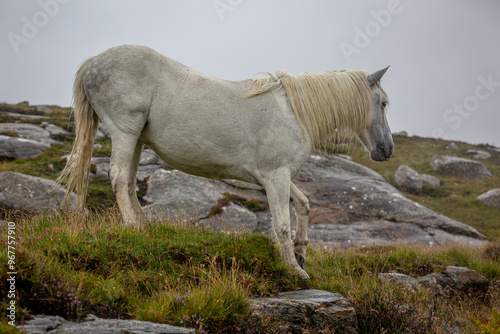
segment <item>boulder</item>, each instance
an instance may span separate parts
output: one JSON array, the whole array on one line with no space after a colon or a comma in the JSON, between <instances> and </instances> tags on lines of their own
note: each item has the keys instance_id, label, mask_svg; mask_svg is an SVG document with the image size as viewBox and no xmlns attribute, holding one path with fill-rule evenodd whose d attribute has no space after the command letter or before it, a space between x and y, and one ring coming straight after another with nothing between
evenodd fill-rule
<instances>
[{"instance_id":1,"label":"boulder","mask_svg":"<svg viewBox=\"0 0 500 334\"><path fill-rule=\"evenodd\" d=\"M441 181L436 177L431 175L425 174L419 174L419 177L423 184L428 184L432 186L439 186L441 185Z\"/></svg>"},{"instance_id":2,"label":"boulder","mask_svg":"<svg viewBox=\"0 0 500 334\"><path fill-rule=\"evenodd\" d=\"M445 148L449 150L457 150L459 149L457 145L453 142L449 143L451 144L448 144Z\"/></svg>"},{"instance_id":3,"label":"boulder","mask_svg":"<svg viewBox=\"0 0 500 334\"><path fill-rule=\"evenodd\" d=\"M398 188L406 192L414 194L419 194L423 188L423 184L428 184L434 186L440 186L441 182L437 177L431 175L425 174L420 174L416 171L409 167L404 165L400 165L397 170L395 174L395 180Z\"/></svg>"},{"instance_id":4,"label":"boulder","mask_svg":"<svg viewBox=\"0 0 500 334\"><path fill-rule=\"evenodd\" d=\"M357 246L392 245L405 244L441 245L456 243L471 245L480 245L484 243L485 236L469 226L434 212L406 198L374 171L351 161L330 155L312 155L294 180L295 184L303 191L310 201L311 211L309 215L309 244L329 248ZM147 191L143 199L153 205L145 207L146 213L154 215L158 211L188 221L199 221L213 227L214 221L226 230L253 229L256 216L258 230L272 238L275 237L269 209L257 212L248 212L237 206L229 206L216 217L208 217L225 193L235 194L246 199L256 199L267 205L267 199L261 187L240 181L224 180L212 180L189 175L176 170L168 171L159 168L149 177ZM294 215L292 214L292 233L294 233L296 224Z\"/></svg>"},{"instance_id":5,"label":"boulder","mask_svg":"<svg viewBox=\"0 0 500 334\"><path fill-rule=\"evenodd\" d=\"M141 334L145 333L156 334L194 334L195 330L163 324L155 323L147 321L112 319L102 319L92 315L88 315L78 322L68 321L59 316L35 315L21 325L18 329L27 334L38 334L42 333L61 334L71 333L74 334Z\"/></svg>"},{"instance_id":6,"label":"boulder","mask_svg":"<svg viewBox=\"0 0 500 334\"><path fill-rule=\"evenodd\" d=\"M482 163L477 161L462 158L454 156L444 155L434 155L431 159L430 164L436 173L442 176L465 179L475 179L491 177L492 175Z\"/></svg>"},{"instance_id":7,"label":"boulder","mask_svg":"<svg viewBox=\"0 0 500 334\"><path fill-rule=\"evenodd\" d=\"M99 127L96 136L97 139L108 138L110 138L110 134L109 131L104 124L105 123L100 122L99 125Z\"/></svg>"},{"instance_id":8,"label":"boulder","mask_svg":"<svg viewBox=\"0 0 500 334\"><path fill-rule=\"evenodd\" d=\"M141 182L145 181L152 173L161 167L164 163L156 154L152 149L146 149L142 152L137 173L137 181Z\"/></svg>"},{"instance_id":9,"label":"boulder","mask_svg":"<svg viewBox=\"0 0 500 334\"><path fill-rule=\"evenodd\" d=\"M38 105L40 106L35 106L35 111L40 112L51 114L53 113L53 110L48 107L43 105Z\"/></svg>"},{"instance_id":10,"label":"boulder","mask_svg":"<svg viewBox=\"0 0 500 334\"><path fill-rule=\"evenodd\" d=\"M9 117L10 117L23 120L31 120L48 119L49 117L50 116L32 115L25 114L12 112L2 111L3 114Z\"/></svg>"},{"instance_id":11,"label":"boulder","mask_svg":"<svg viewBox=\"0 0 500 334\"><path fill-rule=\"evenodd\" d=\"M476 159L483 159L483 160L492 158L491 157L491 154L485 151L479 150L467 150L466 153Z\"/></svg>"},{"instance_id":12,"label":"boulder","mask_svg":"<svg viewBox=\"0 0 500 334\"><path fill-rule=\"evenodd\" d=\"M0 206L8 209L21 210L52 211L62 209L61 205L64 199L66 191L63 187L50 180L15 172L0 172ZM72 202L71 208L76 208L76 194L72 194L71 200Z\"/></svg>"},{"instance_id":13,"label":"boulder","mask_svg":"<svg viewBox=\"0 0 500 334\"><path fill-rule=\"evenodd\" d=\"M19 137L27 139L34 140L45 143L50 144L57 142L50 137L50 132L44 129L39 126L33 124L23 123L0 123L0 133L12 133Z\"/></svg>"},{"instance_id":14,"label":"boulder","mask_svg":"<svg viewBox=\"0 0 500 334\"><path fill-rule=\"evenodd\" d=\"M163 161L156 154L152 149L144 149L141 155L139 165L162 165Z\"/></svg>"},{"instance_id":15,"label":"boulder","mask_svg":"<svg viewBox=\"0 0 500 334\"><path fill-rule=\"evenodd\" d=\"M485 236L469 226L432 211L406 198L377 173L370 169L353 162L330 155L311 156L306 162L301 171L294 181L309 199L311 208L309 219L310 223L309 238L311 244L316 243L326 247L344 247L348 245L358 246L399 244L408 242L429 245L457 243L476 245L482 244Z\"/></svg>"},{"instance_id":16,"label":"boulder","mask_svg":"<svg viewBox=\"0 0 500 334\"><path fill-rule=\"evenodd\" d=\"M304 290L279 293L275 298L264 298L251 300L250 304L250 308L253 315L263 320L273 323L273 333L307 333L311 332L320 333L327 330L330 332L350 334L357 333L357 317L353 306L345 298L338 294L324 291L323 290Z\"/></svg>"},{"instance_id":17,"label":"boulder","mask_svg":"<svg viewBox=\"0 0 500 334\"><path fill-rule=\"evenodd\" d=\"M474 296L481 297L487 293L489 285L489 281L483 276L471 269L464 267L447 266L443 273L433 273L417 279L420 287L427 289L436 295L443 296L453 296L459 294L470 294Z\"/></svg>"},{"instance_id":18,"label":"boulder","mask_svg":"<svg viewBox=\"0 0 500 334\"><path fill-rule=\"evenodd\" d=\"M487 206L491 206L495 207L500 208L500 188L496 188L483 193L477 197L477 200Z\"/></svg>"},{"instance_id":19,"label":"boulder","mask_svg":"<svg viewBox=\"0 0 500 334\"><path fill-rule=\"evenodd\" d=\"M394 285L398 285L414 291L417 291L419 287L417 279L407 275L395 272L391 273L379 273L378 276L379 279L386 284Z\"/></svg>"},{"instance_id":20,"label":"boulder","mask_svg":"<svg viewBox=\"0 0 500 334\"><path fill-rule=\"evenodd\" d=\"M185 221L195 221L208 217L213 207L217 204L219 199L224 197L224 193L232 189L220 181L197 177L183 173L177 170L168 171L163 169L157 169L149 178L147 182L147 193L142 199L152 204L143 209L146 213L171 219Z\"/></svg>"},{"instance_id":21,"label":"boulder","mask_svg":"<svg viewBox=\"0 0 500 334\"><path fill-rule=\"evenodd\" d=\"M51 134L56 134L54 135L61 134L68 134L68 132L62 128L53 124L46 122L44 122L40 125Z\"/></svg>"},{"instance_id":22,"label":"boulder","mask_svg":"<svg viewBox=\"0 0 500 334\"><path fill-rule=\"evenodd\" d=\"M395 174L395 180L397 184L399 189L411 193L417 194L421 192L423 188L423 184L422 180L419 175L416 171L409 167L404 165L400 165L397 170Z\"/></svg>"},{"instance_id":23,"label":"boulder","mask_svg":"<svg viewBox=\"0 0 500 334\"><path fill-rule=\"evenodd\" d=\"M258 230L258 222L257 217L254 213L242 206L232 203L228 206L221 207L222 212L209 218L200 220L200 225L211 228L216 230L228 232L236 232L247 231L252 232Z\"/></svg>"},{"instance_id":24,"label":"boulder","mask_svg":"<svg viewBox=\"0 0 500 334\"><path fill-rule=\"evenodd\" d=\"M49 144L33 140L2 135L0 135L0 159L28 159L33 158L41 154L51 146Z\"/></svg>"},{"instance_id":25,"label":"boulder","mask_svg":"<svg viewBox=\"0 0 500 334\"><path fill-rule=\"evenodd\" d=\"M406 131L398 131L400 132L396 132L391 135L395 136L406 137L408 136L408 132Z\"/></svg>"}]
</instances>

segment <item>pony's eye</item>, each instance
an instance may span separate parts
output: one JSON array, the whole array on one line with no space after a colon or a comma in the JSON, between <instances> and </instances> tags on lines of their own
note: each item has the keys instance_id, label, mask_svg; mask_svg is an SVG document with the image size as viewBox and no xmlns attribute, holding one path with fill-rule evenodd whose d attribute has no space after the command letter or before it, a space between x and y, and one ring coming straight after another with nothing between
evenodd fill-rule
<instances>
[{"instance_id":1,"label":"pony's eye","mask_svg":"<svg viewBox=\"0 0 500 334\"><path fill-rule=\"evenodd\" d=\"M388 103L384 101L384 102L381 103L381 105L383 108L387 108L386 107Z\"/></svg>"}]
</instances>

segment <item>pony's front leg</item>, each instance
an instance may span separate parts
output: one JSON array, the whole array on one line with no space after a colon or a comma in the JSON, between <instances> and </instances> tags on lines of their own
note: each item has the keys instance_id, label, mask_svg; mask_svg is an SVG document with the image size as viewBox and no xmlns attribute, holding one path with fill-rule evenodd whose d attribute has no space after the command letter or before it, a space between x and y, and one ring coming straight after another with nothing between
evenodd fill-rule
<instances>
[{"instance_id":1,"label":"pony's front leg","mask_svg":"<svg viewBox=\"0 0 500 334\"><path fill-rule=\"evenodd\" d=\"M270 173L264 180L261 180L261 184L265 187L273 220L273 225L280 245L281 255L285 263L286 263L294 268L302 279L308 280L309 276L299 265L295 256L291 239L290 212L289 208L290 188L290 172L286 169L282 168Z\"/></svg>"},{"instance_id":2,"label":"pony's front leg","mask_svg":"<svg viewBox=\"0 0 500 334\"><path fill-rule=\"evenodd\" d=\"M292 183L290 183L290 201L296 213L297 217L297 228L294 239L294 249L297 260L302 269L305 269L304 265L306 258L306 251L308 243L308 217L310 210L309 203L307 197Z\"/></svg>"}]
</instances>

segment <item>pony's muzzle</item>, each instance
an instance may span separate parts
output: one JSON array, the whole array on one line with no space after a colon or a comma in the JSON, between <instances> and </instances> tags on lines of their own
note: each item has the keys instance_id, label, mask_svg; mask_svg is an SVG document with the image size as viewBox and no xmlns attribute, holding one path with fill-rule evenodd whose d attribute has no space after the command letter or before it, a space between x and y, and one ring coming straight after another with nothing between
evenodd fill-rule
<instances>
[{"instance_id":1,"label":"pony's muzzle","mask_svg":"<svg viewBox=\"0 0 500 334\"><path fill-rule=\"evenodd\" d=\"M375 161L386 161L390 159L394 152L394 146L395 145L392 144L388 145L384 145L376 146L378 147L374 150L370 152L370 158Z\"/></svg>"}]
</instances>

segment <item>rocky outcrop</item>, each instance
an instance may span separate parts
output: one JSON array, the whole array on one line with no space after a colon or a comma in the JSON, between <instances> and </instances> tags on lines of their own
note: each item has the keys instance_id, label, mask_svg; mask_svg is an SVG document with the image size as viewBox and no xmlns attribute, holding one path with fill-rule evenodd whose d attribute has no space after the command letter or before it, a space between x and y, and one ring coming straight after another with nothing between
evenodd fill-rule
<instances>
[{"instance_id":1,"label":"rocky outcrop","mask_svg":"<svg viewBox=\"0 0 500 334\"><path fill-rule=\"evenodd\" d=\"M313 156L308 160L296 179L296 184L311 201L310 226L310 235L316 235L319 239L309 238L311 242L317 242L325 246L332 245L344 246L353 245L396 244L402 242L426 244L468 243L480 244L484 236L473 228L432 211L406 198L374 171L353 162L333 156ZM368 242L373 236L373 243Z\"/></svg>"},{"instance_id":2,"label":"rocky outcrop","mask_svg":"<svg viewBox=\"0 0 500 334\"><path fill-rule=\"evenodd\" d=\"M378 276L379 279L386 284L395 285L403 287L414 291L418 291L419 287L417 279L414 278L408 275L403 274L395 272L390 273L379 273Z\"/></svg>"},{"instance_id":3,"label":"rocky outcrop","mask_svg":"<svg viewBox=\"0 0 500 334\"><path fill-rule=\"evenodd\" d=\"M492 158L491 157L491 154L488 152L481 150L467 150L466 153L472 157L476 159L483 159L483 160Z\"/></svg>"},{"instance_id":4,"label":"rocky outcrop","mask_svg":"<svg viewBox=\"0 0 500 334\"><path fill-rule=\"evenodd\" d=\"M304 290L279 293L275 298L267 298L255 299L250 302L250 308L253 315L265 321L273 324L273 333L291 333L289 334L315 332L320 333L326 330L333 331L336 333L352 334L357 333L357 320L354 308L345 298L338 294L319 290Z\"/></svg>"},{"instance_id":5,"label":"rocky outcrop","mask_svg":"<svg viewBox=\"0 0 500 334\"><path fill-rule=\"evenodd\" d=\"M53 124L46 122L44 122L40 125L51 134L59 135L60 134L68 134L68 132L62 128Z\"/></svg>"},{"instance_id":6,"label":"rocky outcrop","mask_svg":"<svg viewBox=\"0 0 500 334\"><path fill-rule=\"evenodd\" d=\"M18 137L26 139L35 140L50 145L57 142L50 137L50 132L38 126L33 124L21 123L0 123L0 133L10 133L14 134Z\"/></svg>"},{"instance_id":7,"label":"rocky outcrop","mask_svg":"<svg viewBox=\"0 0 500 334\"><path fill-rule=\"evenodd\" d=\"M44 333L59 334L64 334L68 333L77 334L142 334L146 333L155 334L194 334L196 330L172 326L165 324L161 324L145 321L113 319L102 319L92 315L87 315L87 317L77 322L68 321L59 316L36 315L24 322L23 326L19 326L19 330L27 334L40 334Z\"/></svg>"},{"instance_id":8,"label":"rocky outcrop","mask_svg":"<svg viewBox=\"0 0 500 334\"><path fill-rule=\"evenodd\" d=\"M436 177L431 175L425 174L419 174L419 178L420 178L423 184L427 184L433 186L439 186L441 185L441 181Z\"/></svg>"},{"instance_id":9,"label":"rocky outcrop","mask_svg":"<svg viewBox=\"0 0 500 334\"><path fill-rule=\"evenodd\" d=\"M309 243L329 248L334 247L409 244L421 244L432 245L456 243L479 245L485 237L473 228L432 211L406 198L374 171L348 160L330 155L316 156L312 155L308 160L294 182L310 200L311 211L309 217ZM268 208L260 211L252 212L238 203L227 203L227 209L213 210L227 193L249 200L255 200L267 206L267 199L261 188L241 181L223 180L214 180L188 175L176 170L168 170L159 169L152 174L147 183L147 191L143 199L152 204L144 208L149 215L160 215L183 220L198 221L209 226L219 225L223 230L258 230L274 238L270 212ZM296 222L292 219L292 231ZM255 216L258 225L254 228Z\"/></svg>"},{"instance_id":10,"label":"rocky outcrop","mask_svg":"<svg viewBox=\"0 0 500 334\"><path fill-rule=\"evenodd\" d=\"M477 161L462 158L454 156L444 155L436 155L431 158L430 164L436 173L445 177L451 177L465 179L473 179L486 178L492 176L492 175L482 163Z\"/></svg>"},{"instance_id":11,"label":"rocky outcrop","mask_svg":"<svg viewBox=\"0 0 500 334\"><path fill-rule=\"evenodd\" d=\"M449 150L457 150L459 149L457 145L455 144L457 143L452 142L445 147L445 148Z\"/></svg>"},{"instance_id":12,"label":"rocky outcrop","mask_svg":"<svg viewBox=\"0 0 500 334\"><path fill-rule=\"evenodd\" d=\"M393 136L408 137L408 132L403 130L403 131L396 132L392 134Z\"/></svg>"},{"instance_id":13,"label":"rocky outcrop","mask_svg":"<svg viewBox=\"0 0 500 334\"><path fill-rule=\"evenodd\" d=\"M441 296L451 296L459 294L470 294L477 297L483 296L488 292L489 282L486 278L475 271L465 267L448 266L443 273L435 273L422 277L418 278L418 282L421 287L429 290L435 294Z\"/></svg>"},{"instance_id":14,"label":"rocky outcrop","mask_svg":"<svg viewBox=\"0 0 500 334\"><path fill-rule=\"evenodd\" d=\"M64 188L53 181L16 172L0 172L0 206L8 209L21 210L51 211L60 209L66 192ZM76 208L76 194L72 194L72 201L73 203L72 208Z\"/></svg>"},{"instance_id":15,"label":"rocky outcrop","mask_svg":"<svg viewBox=\"0 0 500 334\"><path fill-rule=\"evenodd\" d=\"M109 131L104 124L105 123L100 122L99 125L99 127L96 136L97 139L104 138L110 138L110 134Z\"/></svg>"},{"instance_id":16,"label":"rocky outcrop","mask_svg":"<svg viewBox=\"0 0 500 334\"><path fill-rule=\"evenodd\" d=\"M213 207L217 204L217 200L224 197L224 193L232 190L230 186L225 185L221 181L192 176L176 170L157 169L149 178L147 184L147 191L142 200L153 204L144 208L145 212L171 219L186 221L196 221L204 218L208 218Z\"/></svg>"},{"instance_id":17,"label":"rocky outcrop","mask_svg":"<svg viewBox=\"0 0 500 334\"><path fill-rule=\"evenodd\" d=\"M465 267L447 266L442 273L434 273L424 276L416 278L400 273L380 273L378 276L384 283L389 284L403 286L415 291L421 289L425 289L437 296L443 296L447 297L468 294L478 297L485 297L489 287L489 281L483 276L476 271Z\"/></svg>"},{"instance_id":18,"label":"rocky outcrop","mask_svg":"<svg viewBox=\"0 0 500 334\"><path fill-rule=\"evenodd\" d=\"M500 208L500 188L496 188L483 193L477 197L477 200L487 206L492 206L498 208Z\"/></svg>"},{"instance_id":19,"label":"rocky outcrop","mask_svg":"<svg viewBox=\"0 0 500 334\"><path fill-rule=\"evenodd\" d=\"M49 144L33 140L3 135L0 135L0 159L28 159L36 157L41 154L51 146Z\"/></svg>"}]
</instances>

